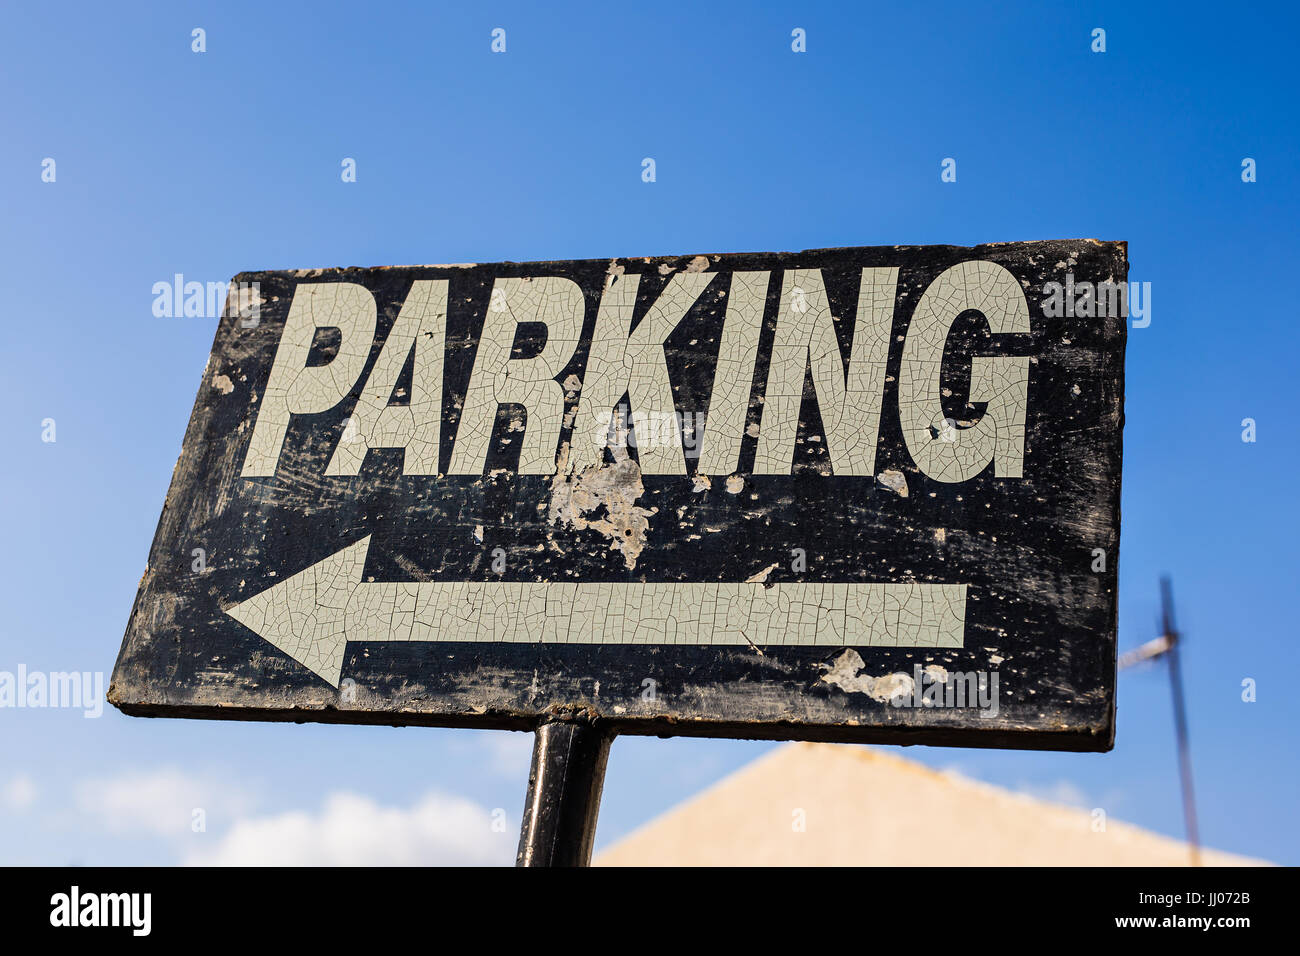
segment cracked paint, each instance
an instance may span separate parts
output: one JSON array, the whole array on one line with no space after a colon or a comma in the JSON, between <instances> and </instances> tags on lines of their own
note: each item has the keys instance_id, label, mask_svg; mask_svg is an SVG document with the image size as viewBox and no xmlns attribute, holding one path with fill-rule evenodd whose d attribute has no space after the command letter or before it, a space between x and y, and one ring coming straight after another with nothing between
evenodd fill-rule
<instances>
[{"instance_id":1,"label":"cracked paint","mask_svg":"<svg viewBox=\"0 0 1300 956\"><path fill-rule=\"evenodd\" d=\"M452 454L451 473L482 474L499 405L516 404L524 407L527 421L517 473L551 475L555 470L565 399L563 386L555 380L578 347L584 312L583 290L573 280L552 276L535 278L504 278L495 283L475 358ZM530 358L512 357L511 350L520 323L535 322L546 326L546 342L540 353Z\"/></svg>"},{"instance_id":2,"label":"cracked paint","mask_svg":"<svg viewBox=\"0 0 1300 956\"><path fill-rule=\"evenodd\" d=\"M967 590L964 585L762 583L767 571L743 583L595 583L444 581L380 582L362 579L371 537L367 537L278 584L231 607L225 612L336 686L347 642L444 642L631 645L866 646L961 647Z\"/></svg>"},{"instance_id":3,"label":"cracked paint","mask_svg":"<svg viewBox=\"0 0 1300 956\"><path fill-rule=\"evenodd\" d=\"M784 272L782 303L769 365L754 474L782 474L790 472L806 375L810 373L820 410L832 469L842 475L871 475L874 471L882 392L889 354L889 338L898 281L898 268L866 268L861 271L855 330L846 370L836 335L822 271L801 268Z\"/></svg>"},{"instance_id":4,"label":"cracked paint","mask_svg":"<svg viewBox=\"0 0 1300 956\"><path fill-rule=\"evenodd\" d=\"M959 428L943 414L941 372L944 349L952 322L970 309L983 313L993 334L1030 333L1028 308L1023 289L1008 270L992 262L968 261L949 268L927 287L918 304L906 336L899 386L899 412L906 444L918 468L929 477L949 484L969 480L993 463L997 477L1022 477L1024 462L1024 439L1030 357L971 357L970 402L987 402L985 414L970 427Z\"/></svg>"}]
</instances>

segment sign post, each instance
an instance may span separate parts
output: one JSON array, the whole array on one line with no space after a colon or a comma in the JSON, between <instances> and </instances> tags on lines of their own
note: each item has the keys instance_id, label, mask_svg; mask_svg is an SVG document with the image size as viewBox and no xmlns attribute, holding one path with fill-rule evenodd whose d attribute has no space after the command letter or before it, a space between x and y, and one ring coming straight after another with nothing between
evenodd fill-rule
<instances>
[{"instance_id":1,"label":"sign post","mask_svg":"<svg viewBox=\"0 0 1300 956\"><path fill-rule=\"evenodd\" d=\"M1120 476L1128 265L1124 243L1073 240L976 246L882 247L784 253L248 273L232 285L114 673L108 699L129 715L494 728L537 733L519 863L586 863L610 741L615 734L684 735L1100 751L1113 745Z\"/></svg>"},{"instance_id":2,"label":"sign post","mask_svg":"<svg viewBox=\"0 0 1300 956\"><path fill-rule=\"evenodd\" d=\"M516 860L518 866L586 866L590 862L605 771L612 738L585 720L561 720L543 724L536 730L534 748L519 848Z\"/></svg>"}]
</instances>

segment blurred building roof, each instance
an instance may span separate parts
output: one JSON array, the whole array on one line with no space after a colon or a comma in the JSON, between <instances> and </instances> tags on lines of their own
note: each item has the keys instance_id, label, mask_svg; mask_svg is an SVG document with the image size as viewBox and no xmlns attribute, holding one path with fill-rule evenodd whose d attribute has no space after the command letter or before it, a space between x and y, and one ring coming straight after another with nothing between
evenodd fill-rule
<instances>
[{"instance_id":1,"label":"blurred building roof","mask_svg":"<svg viewBox=\"0 0 1300 956\"><path fill-rule=\"evenodd\" d=\"M883 750L849 745L798 743L782 746L643 826L598 855L595 865L1103 865L1189 865L1192 859L1188 844L1106 817L1103 830L1094 823L1094 811L1049 802L946 772L938 772ZM1264 861L1211 850L1201 851L1204 865L1266 865Z\"/></svg>"}]
</instances>

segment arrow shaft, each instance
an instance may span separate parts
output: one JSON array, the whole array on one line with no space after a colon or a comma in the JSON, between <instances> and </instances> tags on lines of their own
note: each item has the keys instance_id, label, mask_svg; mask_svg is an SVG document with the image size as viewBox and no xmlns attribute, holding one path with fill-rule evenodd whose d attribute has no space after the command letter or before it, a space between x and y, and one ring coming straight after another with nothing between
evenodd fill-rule
<instances>
[{"instance_id":1,"label":"arrow shaft","mask_svg":"<svg viewBox=\"0 0 1300 956\"><path fill-rule=\"evenodd\" d=\"M226 613L337 687L347 642L398 642L561 643L604 645L715 645L963 647L967 585L961 584L885 583L649 583L627 582L582 583L479 581L374 582L364 575L369 536L282 582L226 609Z\"/></svg>"},{"instance_id":2,"label":"arrow shaft","mask_svg":"<svg viewBox=\"0 0 1300 956\"><path fill-rule=\"evenodd\" d=\"M353 590L344 615L344 630L349 641L465 641L497 643L792 645L962 647L966 585L865 583L778 583L769 587L759 583L547 583L458 581L454 582L362 583Z\"/></svg>"}]
</instances>

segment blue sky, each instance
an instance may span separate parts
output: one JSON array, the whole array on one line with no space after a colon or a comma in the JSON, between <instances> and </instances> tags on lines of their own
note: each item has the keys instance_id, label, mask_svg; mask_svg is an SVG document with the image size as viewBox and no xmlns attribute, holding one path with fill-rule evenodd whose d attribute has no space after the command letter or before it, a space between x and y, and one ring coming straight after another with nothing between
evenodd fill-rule
<instances>
[{"instance_id":1,"label":"blue sky","mask_svg":"<svg viewBox=\"0 0 1300 956\"><path fill-rule=\"evenodd\" d=\"M1084 237L1128 240L1132 279L1152 283L1152 324L1129 334L1120 591L1121 649L1155 636L1159 574L1172 573L1185 645L1184 664L1203 839L1218 848L1299 864L1295 583L1297 443L1291 419L1297 346L1294 265L1300 253L1294 6L1213 8L1196 4L716 4L682 7L534 4L45 4L7 7L1 18L0 266L4 280L0 496L0 670L111 670L213 336L214 319L153 317L151 286L175 275L215 282L249 269L596 257ZM283 828L366 818L380 843L404 826L391 812L433 800L452 819L504 810L505 833L447 858L510 861L528 772L526 736L455 731L127 719L109 708L96 720L65 710L0 710L0 862L138 863L220 858L270 820ZM1104 756L915 748L907 756L1007 786L1062 797L1173 836L1182 830L1166 674L1156 667L1120 676L1117 748ZM761 742L620 739L613 748L597 848L773 746ZM208 809L205 833L172 817L176 806ZM957 159L957 183L939 181L944 157ZM357 183L340 181L342 158L357 160ZM656 159L657 182L641 182L642 158ZM1243 158L1257 160L1258 182L1242 183ZM1106 53L1090 52L1093 28L1106 29ZM807 53L791 52L793 28L807 31ZM191 52L193 28L206 29L207 52ZM495 27L506 29L507 52L490 52ZM1257 441L1242 442L1242 419L1256 420ZM1244 678L1257 681L1257 701L1241 700ZM56 182L41 181L44 158L56 160ZM45 418L55 419L57 442L40 440Z\"/></svg>"}]
</instances>

